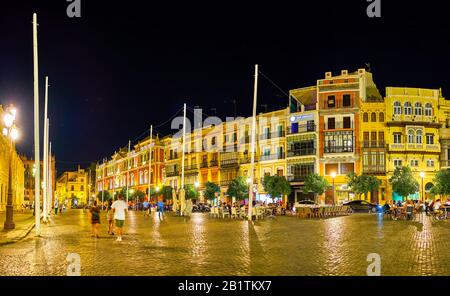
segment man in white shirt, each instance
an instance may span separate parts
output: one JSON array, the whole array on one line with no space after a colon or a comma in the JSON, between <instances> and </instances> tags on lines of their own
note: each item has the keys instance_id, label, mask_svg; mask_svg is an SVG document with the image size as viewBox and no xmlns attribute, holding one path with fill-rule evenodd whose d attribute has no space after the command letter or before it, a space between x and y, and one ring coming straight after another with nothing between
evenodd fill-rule
<instances>
[{"instance_id":1,"label":"man in white shirt","mask_svg":"<svg viewBox=\"0 0 450 296\"><path fill-rule=\"evenodd\" d=\"M441 208L441 204L440 199L437 199L434 204L433 207L433 209L437 217L440 218L443 213L443 211L439 209Z\"/></svg>"},{"instance_id":2,"label":"man in white shirt","mask_svg":"<svg viewBox=\"0 0 450 296\"><path fill-rule=\"evenodd\" d=\"M125 220L125 214L128 210L128 206L127 205L123 199L122 195L119 195L117 200L112 204L111 208L113 209L114 215L114 219L116 224L117 232L117 241L122 241L123 227Z\"/></svg>"}]
</instances>

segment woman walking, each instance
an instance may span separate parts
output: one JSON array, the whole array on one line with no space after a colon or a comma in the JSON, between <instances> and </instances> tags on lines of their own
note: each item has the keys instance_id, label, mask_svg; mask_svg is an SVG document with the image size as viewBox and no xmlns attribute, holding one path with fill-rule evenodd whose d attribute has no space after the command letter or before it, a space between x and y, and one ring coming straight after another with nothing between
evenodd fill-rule
<instances>
[{"instance_id":1,"label":"woman walking","mask_svg":"<svg viewBox=\"0 0 450 296\"><path fill-rule=\"evenodd\" d=\"M114 230L114 212L112 208L112 202L111 198L108 202L107 214L108 226L108 234L110 235L114 235L113 228Z\"/></svg>"},{"instance_id":2,"label":"woman walking","mask_svg":"<svg viewBox=\"0 0 450 296\"><path fill-rule=\"evenodd\" d=\"M94 203L92 207L90 209L91 216L92 232L91 237L94 237L99 238L98 232L100 221L100 210L98 206L97 205L97 201L94 201Z\"/></svg>"}]
</instances>

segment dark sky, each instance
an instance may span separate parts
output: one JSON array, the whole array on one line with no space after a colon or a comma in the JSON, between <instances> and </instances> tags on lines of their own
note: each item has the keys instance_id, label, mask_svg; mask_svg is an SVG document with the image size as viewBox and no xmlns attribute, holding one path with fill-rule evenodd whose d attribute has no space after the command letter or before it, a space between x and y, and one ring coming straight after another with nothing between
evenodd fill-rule
<instances>
[{"instance_id":1,"label":"dark sky","mask_svg":"<svg viewBox=\"0 0 450 296\"><path fill-rule=\"evenodd\" d=\"M41 111L43 112L44 77L48 74L50 81L49 115L51 124L50 134L56 154L58 171L74 168L78 162L85 167L91 161L100 161L128 142L140 136L151 124L158 125L170 118L186 102L190 108L200 104L206 114L214 114L213 106L221 117L234 115L233 104L225 103L236 98L238 115L249 116L251 112L254 64L258 62L261 71L286 92L290 89L311 85L327 71L355 70L370 61L375 81L383 94L385 86L401 86L443 88L444 96L450 93L450 25L444 1L393 1L381 0L381 19L369 19L366 14L367 1L363 0L345 1L207 1L164 1L159 4L146 5L154 1L108 1L82 0L82 18L67 18L65 0L39 1L1 1L0 8L0 104L15 103L20 109L19 123L23 136L18 145L19 151L33 156L33 102L32 13L37 11L39 26L39 64ZM277 109L287 106L287 96L261 76L260 82L258 111ZM157 131L164 134L170 132L170 125L158 126Z\"/></svg>"}]
</instances>

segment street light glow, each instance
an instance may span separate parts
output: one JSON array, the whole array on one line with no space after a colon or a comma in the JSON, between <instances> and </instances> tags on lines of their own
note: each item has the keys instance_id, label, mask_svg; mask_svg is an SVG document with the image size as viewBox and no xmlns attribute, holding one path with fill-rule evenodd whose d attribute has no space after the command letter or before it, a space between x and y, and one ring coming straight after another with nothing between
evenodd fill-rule
<instances>
[{"instance_id":1,"label":"street light glow","mask_svg":"<svg viewBox=\"0 0 450 296\"><path fill-rule=\"evenodd\" d=\"M421 178L424 178L425 174L424 172L420 172L420 174L419 174Z\"/></svg>"},{"instance_id":2,"label":"street light glow","mask_svg":"<svg viewBox=\"0 0 450 296\"><path fill-rule=\"evenodd\" d=\"M200 182L196 181L194 183L195 188L198 188L199 187L199 183Z\"/></svg>"},{"instance_id":3,"label":"street light glow","mask_svg":"<svg viewBox=\"0 0 450 296\"><path fill-rule=\"evenodd\" d=\"M12 140L15 141L19 138L20 135L18 130L17 128L13 128L11 129L11 133L10 135Z\"/></svg>"},{"instance_id":4,"label":"street light glow","mask_svg":"<svg viewBox=\"0 0 450 296\"><path fill-rule=\"evenodd\" d=\"M156 192L159 192L160 189L159 186L156 186L155 188Z\"/></svg>"},{"instance_id":5,"label":"street light glow","mask_svg":"<svg viewBox=\"0 0 450 296\"><path fill-rule=\"evenodd\" d=\"M331 175L332 178L334 179L336 176L336 172L332 172Z\"/></svg>"},{"instance_id":6,"label":"street light glow","mask_svg":"<svg viewBox=\"0 0 450 296\"><path fill-rule=\"evenodd\" d=\"M5 126L9 128L13 125L14 120L14 116L10 113L6 113L5 115L4 113L3 119Z\"/></svg>"}]
</instances>

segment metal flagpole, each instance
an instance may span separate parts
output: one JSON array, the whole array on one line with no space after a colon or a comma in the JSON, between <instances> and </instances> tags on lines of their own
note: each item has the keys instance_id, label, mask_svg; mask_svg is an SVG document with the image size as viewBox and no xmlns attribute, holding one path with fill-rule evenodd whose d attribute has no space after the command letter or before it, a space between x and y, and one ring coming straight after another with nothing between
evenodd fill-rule
<instances>
[{"instance_id":1,"label":"metal flagpole","mask_svg":"<svg viewBox=\"0 0 450 296\"><path fill-rule=\"evenodd\" d=\"M184 183L184 179L185 173L184 175L185 165L185 152L186 132L186 104L184 104L184 109L183 128L182 149L182 167L181 182L181 186L179 194L180 204L180 215L184 215L185 205L185 194Z\"/></svg>"},{"instance_id":2,"label":"metal flagpole","mask_svg":"<svg viewBox=\"0 0 450 296\"><path fill-rule=\"evenodd\" d=\"M48 118L46 118L44 124L45 122L44 129L44 143L43 168L43 200L43 222L46 223L48 222L48 202L48 126L49 122Z\"/></svg>"},{"instance_id":3,"label":"metal flagpole","mask_svg":"<svg viewBox=\"0 0 450 296\"><path fill-rule=\"evenodd\" d=\"M104 193L105 187L104 189L105 181L105 168L106 170L105 163L105 158L103 158L102 175L102 205L101 209L103 210L104 200ZM112 198L114 199L114 195Z\"/></svg>"},{"instance_id":4,"label":"metal flagpole","mask_svg":"<svg viewBox=\"0 0 450 296\"><path fill-rule=\"evenodd\" d=\"M47 176L48 184L48 189L49 187L48 196L48 201L47 203L48 207L48 212L50 217L51 213L53 192L52 175L52 167L51 162L52 164L51 149L51 143L49 140L49 144L48 165L48 178Z\"/></svg>"},{"instance_id":5,"label":"metal flagpole","mask_svg":"<svg viewBox=\"0 0 450 296\"><path fill-rule=\"evenodd\" d=\"M39 89L38 85L39 81L38 72L38 55L37 32L37 15L35 12L33 15L33 50L34 72L34 131L35 165L36 169L35 176L35 230L36 236L40 236L41 231L40 222L40 172L39 137Z\"/></svg>"},{"instance_id":6,"label":"metal flagpole","mask_svg":"<svg viewBox=\"0 0 450 296\"><path fill-rule=\"evenodd\" d=\"M151 192L151 186L152 174L151 176L152 168L152 137L153 127L152 124L150 128L150 132L149 157L149 164L148 181L148 202L150 202Z\"/></svg>"},{"instance_id":7,"label":"metal flagpole","mask_svg":"<svg viewBox=\"0 0 450 296\"><path fill-rule=\"evenodd\" d=\"M248 195L249 193L248 219L250 221L252 221L252 210L253 194L254 172L254 165L255 149L256 127L256 116L257 96L258 74L258 65L255 65L254 91L253 106L252 126L251 139L251 150L250 148L251 158L250 175L249 190Z\"/></svg>"},{"instance_id":8,"label":"metal flagpole","mask_svg":"<svg viewBox=\"0 0 450 296\"><path fill-rule=\"evenodd\" d=\"M129 139L128 149L128 153L126 159L127 166L126 167L127 171L126 178L126 201L128 207L129 192L128 194L129 175L129 171L130 167L129 162L130 146L131 142Z\"/></svg>"}]
</instances>

